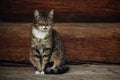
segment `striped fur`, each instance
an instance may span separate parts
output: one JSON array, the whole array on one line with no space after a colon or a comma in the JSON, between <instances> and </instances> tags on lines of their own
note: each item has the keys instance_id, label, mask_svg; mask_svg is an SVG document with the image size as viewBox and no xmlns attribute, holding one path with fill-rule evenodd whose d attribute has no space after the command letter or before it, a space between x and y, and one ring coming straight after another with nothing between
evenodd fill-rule
<instances>
[{"instance_id":1,"label":"striped fur","mask_svg":"<svg viewBox=\"0 0 120 80\"><path fill-rule=\"evenodd\" d=\"M36 10L35 9L34 15L34 19L32 27L31 38L31 44L30 57L30 61L37 70L38 71L40 71L36 73L42 72L40 73L43 74L57 74L66 72L68 69L69 68L65 66L65 55L64 46L61 38L58 32L52 28L54 24L53 21L53 15L54 11L52 10L47 14L48 13L42 14L40 13Z\"/></svg>"}]
</instances>

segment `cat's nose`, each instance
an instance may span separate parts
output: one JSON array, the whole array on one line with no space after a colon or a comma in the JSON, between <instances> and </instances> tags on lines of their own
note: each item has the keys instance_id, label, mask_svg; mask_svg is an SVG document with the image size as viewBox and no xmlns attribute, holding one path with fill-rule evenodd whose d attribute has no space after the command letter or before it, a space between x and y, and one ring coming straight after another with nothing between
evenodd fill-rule
<instances>
[{"instance_id":1,"label":"cat's nose","mask_svg":"<svg viewBox=\"0 0 120 80\"><path fill-rule=\"evenodd\" d=\"M47 27L46 27L42 29L47 29Z\"/></svg>"},{"instance_id":2,"label":"cat's nose","mask_svg":"<svg viewBox=\"0 0 120 80\"><path fill-rule=\"evenodd\" d=\"M43 29L47 29L47 27L45 26L43 26Z\"/></svg>"}]
</instances>

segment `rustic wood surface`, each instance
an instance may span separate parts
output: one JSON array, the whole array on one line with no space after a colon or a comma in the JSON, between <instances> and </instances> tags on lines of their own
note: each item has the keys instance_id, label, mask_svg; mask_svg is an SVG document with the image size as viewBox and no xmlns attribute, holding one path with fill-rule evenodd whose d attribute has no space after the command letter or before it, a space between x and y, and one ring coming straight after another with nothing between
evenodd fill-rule
<instances>
[{"instance_id":1,"label":"rustic wood surface","mask_svg":"<svg viewBox=\"0 0 120 80\"><path fill-rule=\"evenodd\" d=\"M66 58L67 62L73 62L88 61L107 62L120 63L120 23L56 23L54 27L60 34L62 37L65 45L66 51ZM30 37L31 23L0 23L0 60L9 61L24 62L28 62L29 60L30 41Z\"/></svg>"},{"instance_id":2,"label":"rustic wood surface","mask_svg":"<svg viewBox=\"0 0 120 80\"><path fill-rule=\"evenodd\" d=\"M58 75L37 75L33 74L35 73L35 71L33 67L12 67L4 66L0 66L0 80L120 80L120 65L94 65L84 64L82 65L69 65L70 69L67 73Z\"/></svg>"},{"instance_id":3,"label":"rustic wood surface","mask_svg":"<svg viewBox=\"0 0 120 80\"><path fill-rule=\"evenodd\" d=\"M58 22L102 22L116 22L120 21L120 0L66 0L68 1L64 0L0 0L0 17L1 21L32 21L33 16L33 12L36 8L37 9L42 12L48 11L47 12L51 9L55 9L55 21Z\"/></svg>"}]
</instances>

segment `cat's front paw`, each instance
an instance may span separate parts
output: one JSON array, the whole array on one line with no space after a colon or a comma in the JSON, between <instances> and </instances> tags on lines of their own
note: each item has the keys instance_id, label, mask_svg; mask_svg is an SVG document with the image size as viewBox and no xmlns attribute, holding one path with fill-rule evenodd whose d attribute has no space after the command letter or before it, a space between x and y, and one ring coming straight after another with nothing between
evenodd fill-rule
<instances>
[{"instance_id":1,"label":"cat's front paw","mask_svg":"<svg viewBox=\"0 0 120 80\"><path fill-rule=\"evenodd\" d=\"M41 74L44 75L46 73L43 71L41 71Z\"/></svg>"},{"instance_id":2,"label":"cat's front paw","mask_svg":"<svg viewBox=\"0 0 120 80\"><path fill-rule=\"evenodd\" d=\"M40 73L39 71L35 71L36 76L37 74L41 74Z\"/></svg>"}]
</instances>

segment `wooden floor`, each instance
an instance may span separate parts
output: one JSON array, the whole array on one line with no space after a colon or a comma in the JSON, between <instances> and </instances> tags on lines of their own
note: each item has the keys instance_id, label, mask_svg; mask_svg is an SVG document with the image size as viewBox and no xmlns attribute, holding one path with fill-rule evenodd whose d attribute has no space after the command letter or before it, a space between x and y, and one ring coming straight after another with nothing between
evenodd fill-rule
<instances>
[{"instance_id":1,"label":"wooden floor","mask_svg":"<svg viewBox=\"0 0 120 80\"><path fill-rule=\"evenodd\" d=\"M107 65L103 64L97 65L99 64L95 65L87 64L84 64L80 65L67 65L71 68L70 69L67 73L59 75L35 75L34 72L35 72L33 67L12 67L4 66L0 66L0 80L120 80L120 65Z\"/></svg>"}]
</instances>

